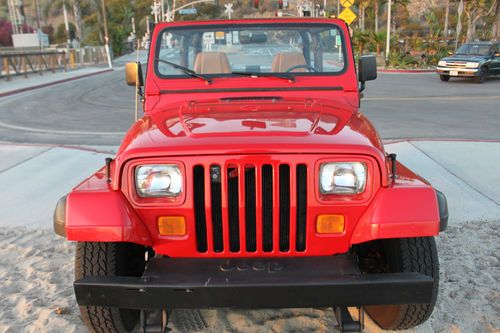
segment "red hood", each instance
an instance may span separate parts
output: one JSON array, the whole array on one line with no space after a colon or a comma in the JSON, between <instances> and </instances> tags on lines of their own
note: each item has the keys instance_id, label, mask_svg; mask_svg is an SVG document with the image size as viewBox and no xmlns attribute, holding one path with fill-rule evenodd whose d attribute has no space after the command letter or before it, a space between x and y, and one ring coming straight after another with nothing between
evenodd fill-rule
<instances>
[{"instance_id":1,"label":"red hood","mask_svg":"<svg viewBox=\"0 0 500 333\"><path fill-rule=\"evenodd\" d=\"M385 158L382 144L373 126L363 115L359 113L343 99L325 101L297 98L298 99L264 98L260 97L247 99L227 99L182 103L145 117L138 121L129 131L117 155L117 167L129 159L157 156L205 155L228 154L244 154L315 153L335 153L372 155L382 164Z\"/></svg>"}]
</instances>

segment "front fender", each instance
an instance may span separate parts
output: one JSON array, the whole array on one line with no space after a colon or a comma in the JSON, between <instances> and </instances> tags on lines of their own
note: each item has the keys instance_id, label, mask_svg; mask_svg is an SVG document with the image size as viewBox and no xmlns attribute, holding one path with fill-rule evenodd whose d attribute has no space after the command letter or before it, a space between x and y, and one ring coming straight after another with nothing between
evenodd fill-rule
<instances>
[{"instance_id":1,"label":"front fender","mask_svg":"<svg viewBox=\"0 0 500 333\"><path fill-rule=\"evenodd\" d=\"M433 236L438 234L440 230L440 215L436 193L432 187L420 187L420 188L400 186L397 186L385 189L381 189L369 208L361 218L354 230L351 240L351 244L357 244L377 239L396 238L403 238Z\"/></svg>"},{"instance_id":2,"label":"front fender","mask_svg":"<svg viewBox=\"0 0 500 333\"><path fill-rule=\"evenodd\" d=\"M108 242L129 242L148 246L152 246L152 240L145 226L130 206L120 191L107 190L103 191L75 191L62 198L59 202L54 215L54 228L57 233L65 237L69 240L77 241Z\"/></svg>"},{"instance_id":3,"label":"front fender","mask_svg":"<svg viewBox=\"0 0 500 333\"><path fill-rule=\"evenodd\" d=\"M446 229L448 221L448 210L446 197L441 192L436 190L424 179L412 172L399 162L397 166L398 175L391 186L380 189L370 206L359 220L353 232L350 244L357 244L378 239L436 236L440 232Z\"/></svg>"}]
</instances>

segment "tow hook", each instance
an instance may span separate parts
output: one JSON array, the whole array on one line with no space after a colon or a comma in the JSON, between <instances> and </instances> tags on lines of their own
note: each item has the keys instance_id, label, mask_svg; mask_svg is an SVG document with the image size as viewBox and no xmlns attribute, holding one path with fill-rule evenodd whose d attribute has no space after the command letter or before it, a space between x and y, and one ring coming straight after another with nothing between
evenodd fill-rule
<instances>
[{"instance_id":1,"label":"tow hook","mask_svg":"<svg viewBox=\"0 0 500 333\"><path fill-rule=\"evenodd\" d=\"M354 332L355 333L363 333L364 329L364 311L362 307L358 307L358 320L354 320L351 316L347 308L348 307L335 307L334 310L337 323L338 324L336 328L342 333Z\"/></svg>"},{"instance_id":2,"label":"tow hook","mask_svg":"<svg viewBox=\"0 0 500 333\"><path fill-rule=\"evenodd\" d=\"M172 331L167 327L170 316L170 312L163 308L161 312L157 313L153 321L148 323L148 315L147 310L143 309L140 312L140 333L164 333Z\"/></svg>"}]
</instances>

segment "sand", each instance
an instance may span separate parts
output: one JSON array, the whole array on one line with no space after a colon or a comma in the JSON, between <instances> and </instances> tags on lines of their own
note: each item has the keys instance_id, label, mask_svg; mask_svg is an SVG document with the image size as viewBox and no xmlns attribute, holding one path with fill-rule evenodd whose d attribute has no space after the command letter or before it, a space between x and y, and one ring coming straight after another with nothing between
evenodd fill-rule
<instances>
[{"instance_id":1,"label":"sand","mask_svg":"<svg viewBox=\"0 0 500 333\"><path fill-rule=\"evenodd\" d=\"M87 332L80 319L72 288L74 245L55 235L49 230L33 230L22 228L5 227L0 232L0 280L2 284L0 291L0 332ZM500 241L500 221L465 223L452 226L439 237L437 241L441 267L440 278L441 282L437 305L430 320L416 329L404 332L460 332L469 333L500 332ZM209 310L190 311L178 310L173 312L171 326L174 332L202 331L219 332L335 332L333 312L329 309L285 309L281 310ZM372 322L367 320L366 333L381 332Z\"/></svg>"}]
</instances>

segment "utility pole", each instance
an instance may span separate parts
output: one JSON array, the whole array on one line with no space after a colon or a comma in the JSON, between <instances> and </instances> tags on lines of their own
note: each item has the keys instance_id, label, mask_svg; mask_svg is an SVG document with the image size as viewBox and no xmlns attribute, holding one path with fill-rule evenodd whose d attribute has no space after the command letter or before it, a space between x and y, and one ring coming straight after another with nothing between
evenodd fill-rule
<instances>
[{"instance_id":1,"label":"utility pole","mask_svg":"<svg viewBox=\"0 0 500 333\"><path fill-rule=\"evenodd\" d=\"M15 4L13 0L7 0L9 15L11 23L11 25L13 29L12 33L14 34L18 34L19 32L18 26L17 11Z\"/></svg>"},{"instance_id":2,"label":"utility pole","mask_svg":"<svg viewBox=\"0 0 500 333\"><path fill-rule=\"evenodd\" d=\"M161 0L161 10L160 21L164 21L165 20L164 18L165 14L164 7L164 0Z\"/></svg>"},{"instance_id":3,"label":"utility pole","mask_svg":"<svg viewBox=\"0 0 500 333\"><path fill-rule=\"evenodd\" d=\"M444 32L444 36L446 44L447 44L448 38L448 33L449 27L448 29L449 23L449 13L450 1L448 0L446 0L445 15Z\"/></svg>"},{"instance_id":4,"label":"utility pole","mask_svg":"<svg viewBox=\"0 0 500 333\"><path fill-rule=\"evenodd\" d=\"M67 13L66 4L67 3L63 2L63 14L65 27L67 38L67 47L69 50L70 42L70 38L69 25Z\"/></svg>"},{"instance_id":5,"label":"utility pole","mask_svg":"<svg viewBox=\"0 0 500 333\"><path fill-rule=\"evenodd\" d=\"M35 0L35 10L37 26L37 30L40 30L41 27L40 22L40 15L39 4L39 0Z\"/></svg>"},{"instance_id":6,"label":"utility pole","mask_svg":"<svg viewBox=\"0 0 500 333\"><path fill-rule=\"evenodd\" d=\"M105 0L101 0L102 12L104 28L105 42L105 47L108 64L109 68L112 68L112 64L111 59L109 44L109 39L107 23L107 18L106 11Z\"/></svg>"},{"instance_id":7,"label":"utility pole","mask_svg":"<svg viewBox=\"0 0 500 333\"><path fill-rule=\"evenodd\" d=\"M390 44L391 24L391 14L392 4L392 0L388 0L388 8L387 25L387 29L386 46L386 50L385 59L387 63L390 51Z\"/></svg>"},{"instance_id":8,"label":"utility pole","mask_svg":"<svg viewBox=\"0 0 500 333\"><path fill-rule=\"evenodd\" d=\"M340 0L337 0L337 18L340 14Z\"/></svg>"}]
</instances>

